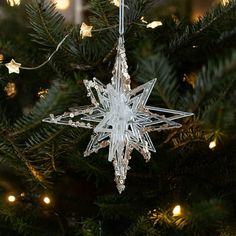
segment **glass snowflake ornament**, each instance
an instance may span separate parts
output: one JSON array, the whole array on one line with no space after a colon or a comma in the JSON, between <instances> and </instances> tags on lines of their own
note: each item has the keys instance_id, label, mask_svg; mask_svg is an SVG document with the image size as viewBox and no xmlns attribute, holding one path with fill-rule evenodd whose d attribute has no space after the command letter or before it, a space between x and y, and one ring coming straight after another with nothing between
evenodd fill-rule
<instances>
[{"instance_id":1,"label":"glass snowflake ornament","mask_svg":"<svg viewBox=\"0 0 236 236\"><path fill-rule=\"evenodd\" d=\"M148 99L155 84L156 78L132 90L130 87L130 77L128 73L128 68L124 44L124 39L120 35L117 48L117 54L112 76L111 83L105 85L95 78L91 81L84 80L84 83L88 92L92 105L79 108L74 108L67 112L61 115L55 116L51 114L50 117L43 120L45 122L84 128L93 129L93 134L83 156L88 156L102 148L109 146L109 151L108 160L113 163L115 174L115 181L120 194L125 188L125 181L129 168L129 161L131 158L131 154L134 149L141 153L146 161L150 160L150 152L155 152L154 146L150 138L148 133L152 131L159 131L181 127L181 124L175 122L175 120L193 115L194 114L185 112L148 106L146 104Z\"/></svg>"}]
</instances>

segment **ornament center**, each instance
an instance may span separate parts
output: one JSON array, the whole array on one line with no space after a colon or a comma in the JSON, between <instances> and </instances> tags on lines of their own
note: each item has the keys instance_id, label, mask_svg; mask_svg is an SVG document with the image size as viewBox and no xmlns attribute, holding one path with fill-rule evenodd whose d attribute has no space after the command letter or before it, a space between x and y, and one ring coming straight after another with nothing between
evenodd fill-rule
<instances>
[{"instance_id":1,"label":"ornament center","mask_svg":"<svg viewBox=\"0 0 236 236\"><path fill-rule=\"evenodd\" d=\"M126 95L117 91L110 85L109 87L108 85L108 89L110 92L110 109L109 114L111 118L109 122L113 129L116 128L117 128L120 133L120 134L124 135L125 131L127 130L129 125L132 120L133 116L133 112L132 110L127 103L128 103L128 99Z\"/></svg>"}]
</instances>

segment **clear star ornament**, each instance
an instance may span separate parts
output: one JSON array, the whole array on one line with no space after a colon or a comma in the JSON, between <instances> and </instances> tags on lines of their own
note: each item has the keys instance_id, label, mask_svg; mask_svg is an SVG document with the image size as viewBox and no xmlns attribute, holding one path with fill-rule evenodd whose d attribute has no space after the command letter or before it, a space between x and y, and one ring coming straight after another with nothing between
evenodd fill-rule
<instances>
[{"instance_id":1,"label":"clear star ornament","mask_svg":"<svg viewBox=\"0 0 236 236\"><path fill-rule=\"evenodd\" d=\"M141 153L145 160L149 161L151 157L151 152L155 152L155 148L149 135L150 131L159 131L177 128L181 127L181 124L175 122L175 120L194 115L191 113L155 107L146 105L149 97L155 84L156 78L131 90L131 82L128 70L127 60L125 50L123 32L124 34L124 0L120 0L120 36L118 40L117 53L115 64L112 74L111 83L105 85L95 78L92 81L84 80L84 83L91 101L91 105L77 108L73 108L61 115L54 116L52 113L50 116L42 121L62 125L66 125L78 128L85 128L92 129L93 133L90 141L83 155L88 156L93 153L97 153L102 148L109 146L108 160L113 163L117 188L120 194L125 188L125 182L128 170L130 169L129 162L131 158L131 154L134 149Z\"/></svg>"}]
</instances>

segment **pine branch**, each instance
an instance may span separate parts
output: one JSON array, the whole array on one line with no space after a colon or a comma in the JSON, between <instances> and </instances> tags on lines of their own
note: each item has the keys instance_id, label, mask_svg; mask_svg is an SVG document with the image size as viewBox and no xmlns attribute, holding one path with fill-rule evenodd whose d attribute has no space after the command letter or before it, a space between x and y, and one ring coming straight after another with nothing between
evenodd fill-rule
<instances>
[{"instance_id":1,"label":"pine branch","mask_svg":"<svg viewBox=\"0 0 236 236\"><path fill-rule=\"evenodd\" d=\"M31 34L33 41L42 46L44 50L50 51L56 48L59 43L65 36L65 35L69 33L65 24L65 20L63 16L58 12L56 10L55 4L50 1L42 0L32 0L33 2L26 5L26 10L28 14L30 23L34 33ZM61 48L57 54L57 60L54 57L53 60L57 61L60 66L65 67L64 63L61 62L61 58L63 55L63 62L67 60L68 65L75 56L76 58L79 53L77 47L77 39L74 40L69 37L63 44Z\"/></svg>"},{"instance_id":2,"label":"pine branch","mask_svg":"<svg viewBox=\"0 0 236 236\"><path fill-rule=\"evenodd\" d=\"M131 227L125 235L128 236L160 236L164 235L156 229L154 225L150 223L150 219L149 221L146 217L140 217L137 222L137 223L131 226Z\"/></svg>"},{"instance_id":3,"label":"pine branch","mask_svg":"<svg viewBox=\"0 0 236 236\"><path fill-rule=\"evenodd\" d=\"M30 23L32 27L35 32L32 36L35 42L41 45L48 47L55 47L60 41L63 36L63 32L65 31L65 21L63 16L57 12L55 8L55 4L48 2L44 0L33 0L33 3L29 4L26 6L26 10L29 16Z\"/></svg>"},{"instance_id":4,"label":"pine branch","mask_svg":"<svg viewBox=\"0 0 236 236\"><path fill-rule=\"evenodd\" d=\"M210 227L215 227L218 223L218 228L220 225L219 221L220 222L227 218L229 216L229 212L224 203L222 200L214 199L212 199L208 201L203 201L192 206L191 209L191 213L187 213L184 221L187 221L189 225L191 231L191 229L193 229L200 234L208 231ZM179 224L179 223L177 219L176 224L176 225L181 228L182 228L182 223ZM181 219L180 222L184 222Z\"/></svg>"},{"instance_id":5,"label":"pine branch","mask_svg":"<svg viewBox=\"0 0 236 236\"><path fill-rule=\"evenodd\" d=\"M56 85L56 83L49 91L49 93L46 99L40 100L34 107L30 115L29 116L25 116L18 120L17 121L14 125L12 130L9 134L10 139L11 138L21 138L25 133L30 131L33 129L37 128L41 123L43 119L49 115L49 113L56 109L59 110L65 106L65 103L68 104L78 91L77 86L73 86L73 85L69 83L65 84Z\"/></svg>"},{"instance_id":6,"label":"pine branch","mask_svg":"<svg viewBox=\"0 0 236 236\"><path fill-rule=\"evenodd\" d=\"M161 54L157 54L155 55L148 58L149 59L142 60L139 66L138 80L142 82L146 82L154 78L157 78L157 83L154 88L153 93L155 95L159 97L161 101L157 103L163 104L169 108L174 108L178 102L179 98L178 90L178 86L176 78L172 68L169 64L168 60Z\"/></svg>"},{"instance_id":7,"label":"pine branch","mask_svg":"<svg viewBox=\"0 0 236 236\"><path fill-rule=\"evenodd\" d=\"M212 140L212 133L220 131L218 138L217 136L218 141L221 139L224 132L231 132L234 125L235 116L232 112L234 106L229 97L235 86L236 76L235 77L236 65L235 61L236 59L236 54L234 51L231 55L220 60L210 60L201 70L197 75L197 81L193 90L187 92L187 94L180 99L180 103L183 104L183 109L193 111L195 114L195 124L190 124L186 126L186 129L180 129L173 132L169 136L166 142L172 140L176 148L184 147L191 142L202 142Z\"/></svg>"},{"instance_id":8,"label":"pine branch","mask_svg":"<svg viewBox=\"0 0 236 236\"><path fill-rule=\"evenodd\" d=\"M225 45L225 42L235 41L236 35L236 27L234 28L229 30L222 33L219 37L216 43L221 45Z\"/></svg>"},{"instance_id":9,"label":"pine branch","mask_svg":"<svg viewBox=\"0 0 236 236\"><path fill-rule=\"evenodd\" d=\"M197 22L193 24L186 27L184 32L181 32L181 34L177 34L170 44L169 49L172 55L173 54L177 51L180 51L182 47L183 48L194 43L195 45L199 43L199 39L201 38L201 40L205 37L210 34L214 35L214 34L218 34L219 37L221 35L218 33L223 31L220 29L224 29L222 25L222 19L224 19L224 25L227 25L226 21L230 24L234 21L236 20L235 16L236 2L235 0L233 0L229 4L225 6L219 5L211 12L208 12L205 16L205 17L201 19ZM213 39L215 40L216 39L216 35Z\"/></svg>"},{"instance_id":10,"label":"pine branch","mask_svg":"<svg viewBox=\"0 0 236 236\"><path fill-rule=\"evenodd\" d=\"M136 209L129 204L129 200L124 197L125 196L118 197L115 195L107 195L102 197L101 197L96 201L96 205L98 205L100 209L100 213L98 214L102 215L103 218L112 219L119 219L123 218L130 219L135 218L137 209Z\"/></svg>"},{"instance_id":11,"label":"pine branch","mask_svg":"<svg viewBox=\"0 0 236 236\"><path fill-rule=\"evenodd\" d=\"M46 99L42 99L37 103L29 116L25 116L17 121L10 130L7 126L2 136L3 141L0 146L0 150L5 156L10 158L7 162L12 162L14 167L19 169L17 171L27 177L29 182L32 182L36 180L41 184L46 184L47 180L50 176L51 172L56 170L55 163L55 157L63 150L59 149L57 153L53 153L53 144L57 138L62 133L63 129L60 127L45 127L39 128L42 123L42 119L46 117L56 108L60 110L61 106L64 110L64 105L72 99L74 99L75 95L78 91L76 86L75 86L70 83L67 84L55 85L50 89L49 94Z\"/></svg>"},{"instance_id":12,"label":"pine branch","mask_svg":"<svg viewBox=\"0 0 236 236\"><path fill-rule=\"evenodd\" d=\"M236 62L235 64L236 53L234 52L231 56L218 62L214 60L210 60L206 66L203 66L202 70L198 73L197 77L198 77L196 85L194 91L190 93L183 99L183 103L187 105L191 111L195 112L199 109L203 109L208 103L210 101L215 98L216 99L225 99L228 93L234 84L235 78L236 80L234 73L236 69ZM227 90L224 89L226 86Z\"/></svg>"}]
</instances>

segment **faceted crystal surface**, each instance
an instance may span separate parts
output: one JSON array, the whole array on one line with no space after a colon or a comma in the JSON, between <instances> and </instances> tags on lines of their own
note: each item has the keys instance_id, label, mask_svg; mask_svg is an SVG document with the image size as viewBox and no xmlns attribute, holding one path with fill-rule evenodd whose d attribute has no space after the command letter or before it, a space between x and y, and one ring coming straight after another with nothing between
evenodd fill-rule
<instances>
[{"instance_id":1,"label":"faceted crystal surface","mask_svg":"<svg viewBox=\"0 0 236 236\"><path fill-rule=\"evenodd\" d=\"M100 149L109 146L109 151L108 160L113 163L115 174L115 180L117 188L120 193L125 189L125 181L129 167L129 162L133 148L141 153L147 162L151 157L150 152L155 152L154 146L150 138L148 133L152 131L158 131L181 127L181 125L173 121L194 114L184 112L149 106L146 105L148 99L155 84L156 78L132 90L130 89L130 77L128 73L128 68L123 37L120 37L117 49L117 56L113 71L113 75L111 84L105 85L95 78L91 81L84 80L84 83L87 89L92 105L79 108L74 108L69 112L56 116L52 115L48 118L44 119L45 122L72 126L93 129L93 134L84 154L86 156L98 151Z\"/></svg>"}]
</instances>

